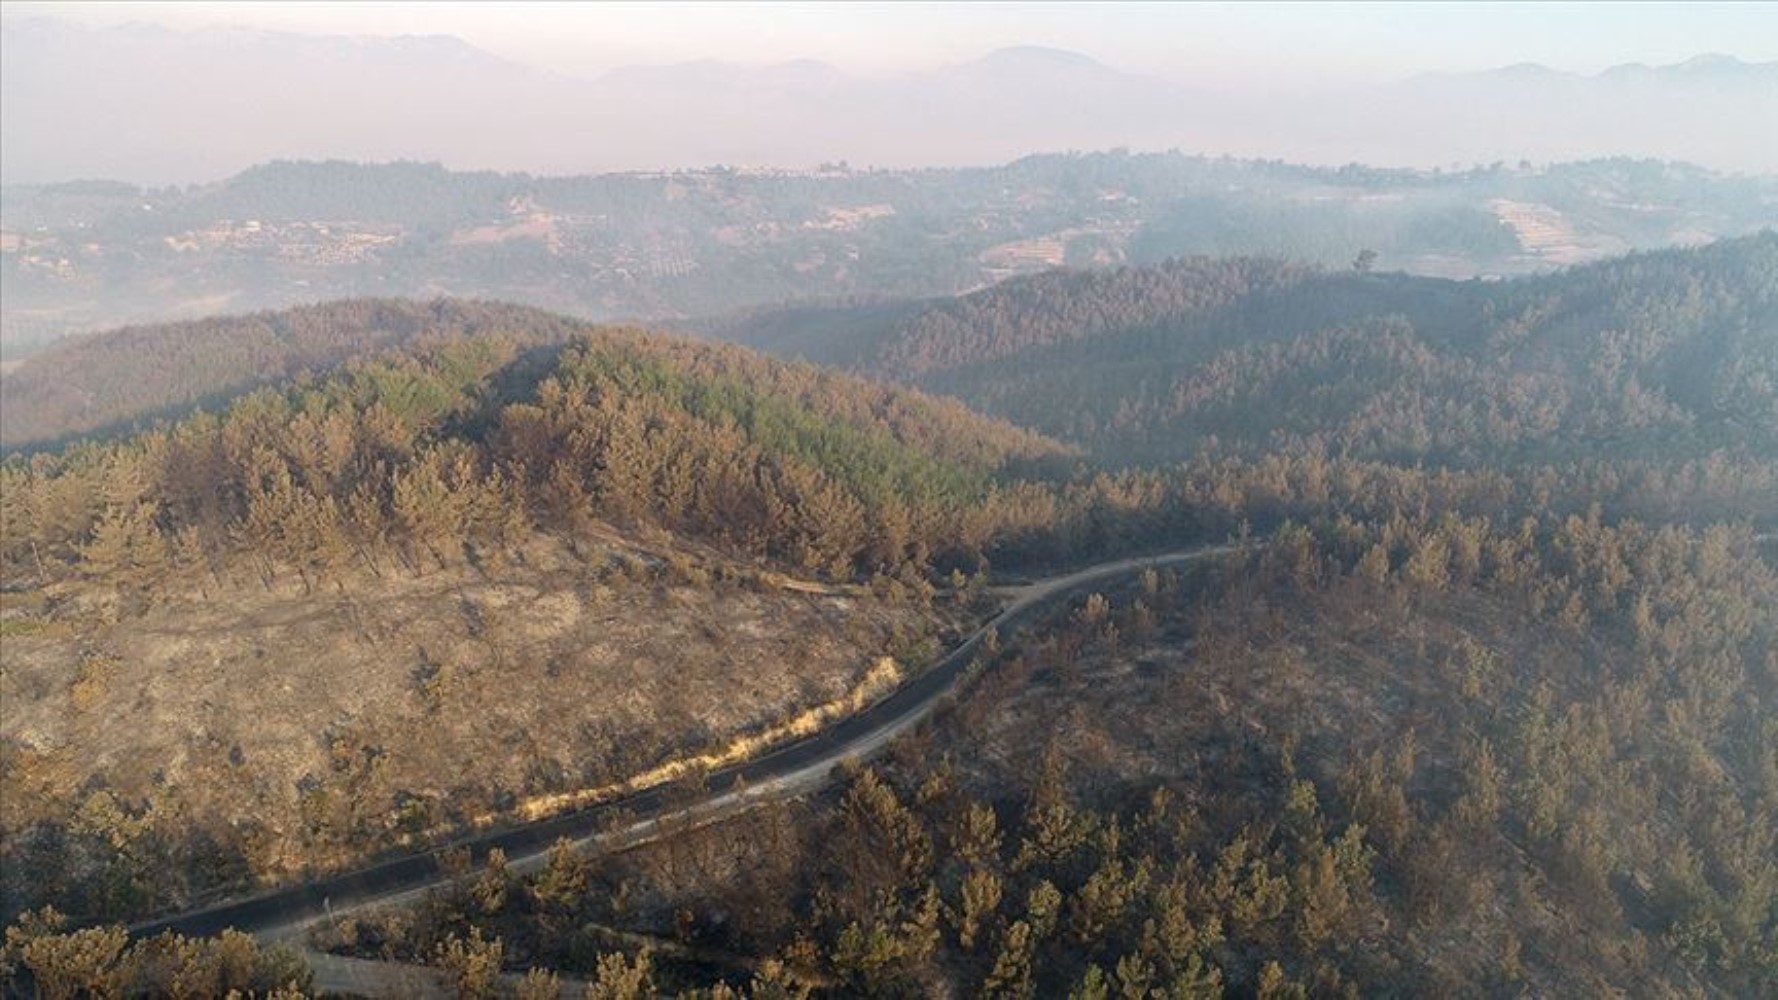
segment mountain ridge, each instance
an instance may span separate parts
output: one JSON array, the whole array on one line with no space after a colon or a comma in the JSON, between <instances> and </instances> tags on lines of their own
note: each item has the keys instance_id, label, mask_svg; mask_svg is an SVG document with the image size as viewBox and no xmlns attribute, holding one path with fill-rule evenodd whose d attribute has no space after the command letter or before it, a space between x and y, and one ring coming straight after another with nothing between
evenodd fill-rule
<instances>
[{"instance_id":1,"label":"mountain ridge","mask_svg":"<svg viewBox=\"0 0 1778 1000\"><path fill-rule=\"evenodd\" d=\"M65 27L52 19L21 18L4 33L4 136L0 159L9 178L42 181L107 174L153 184L204 182L297 150L324 157L440 160L459 168L567 172L681 168L721 163L780 167L842 160L882 167L981 165L1043 150L1122 147L1167 148L1338 164L1355 161L1427 166L1463 159L1569 159L1593 155L1692 155L1720 168L1778 170L1778 158L1746 135L1751 119L1778 117L1778 98L1762 85L1770 73L1703 63L1683 73L1657 72L1637 81L1636 95L1614 95L1607 76L1588 86L1601 107L1574 108L1537 102L1519 109L1551 124L1502 132L1493 124L1516 116L1416 82L1332 89L1288 99L1224 87L1217 91L1120 69L1084 53L1038 46L1011 47L956 64L868 77L794 61L773 67L717 66L710 61L663 67L613 67L600 76L570 76L515 62L448 36L337 36ZM1691 79L1722 78L1729 105L1670 134L1631 114L1634 101L1682 99ZM1055 94L1048 116L1031 115L1023 96ZM352 122L325 115L345 100L356 103ZM1485 76L1447 78L1446 85L1486 86ZM304 89L272 87L271 78L310 80ZM1386 115L1366 114L1370 99L1391 102ZM738 98L776 94L769 109ZM709 111L693 128L685 112L693 106ZM175 78L154 71L168 64L188 68ZM621 146L598 139L615 133L628 137ZM134 80L126 94L111 81Z\"/></svg>"}]
</instances>

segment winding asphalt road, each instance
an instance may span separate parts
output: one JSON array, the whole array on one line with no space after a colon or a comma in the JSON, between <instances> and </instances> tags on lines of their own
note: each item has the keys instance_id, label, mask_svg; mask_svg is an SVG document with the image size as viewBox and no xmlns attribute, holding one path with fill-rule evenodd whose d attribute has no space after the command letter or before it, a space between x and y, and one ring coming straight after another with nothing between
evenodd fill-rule
<instances>
[{"instance_id":1,"label":"winding asphalt road","mask_svg":"<svg viewBox=\"0 0 1778 1000\"><path fill-rule=\"evenodd\" d=\"M483 865L491 849L505 852L510 870L523 874L542 869L552 846L565 839L578 851L609 850L644 843L665 833L711 822L767 800L800 796L828 784L841 761L871 757L930 714L964 677L989 634L1004 635L1033 621L1046 606L1107 581L1144 570L1200 561L1237 552L1239 545L1224 544L1102 563L1068 574L995 590L1008 601L1002 611L938 661L884 699L814 735L708 774L705 794L689 802L666 787L648 788L558 817L468 838L451 845L469 849L472 867ZM132 936L151 936L170 929L186 935L214 935L231 926L267 941L295 939L311 925L359 910L409 902L452 880L440 867L438 850L388 860L363 869L151 921L131 928Z\"/></svg>"}]
</instances>

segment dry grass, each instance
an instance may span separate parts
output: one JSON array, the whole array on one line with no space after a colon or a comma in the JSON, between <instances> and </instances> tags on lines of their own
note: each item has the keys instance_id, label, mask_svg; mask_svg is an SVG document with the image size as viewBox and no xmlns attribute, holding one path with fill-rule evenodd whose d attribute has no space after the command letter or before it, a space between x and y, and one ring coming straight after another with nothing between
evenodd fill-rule
<instances>
[{"instance_id":1,"label":"dry grass","mask_svg":"<svg viewBox=\"0 0 1778 1000\"><path fill-rule=\"evenodd\" d=\"M845 695L809 708L784 721L754 732L744 733L709 751L680 756L621 781L597 787L528 798L511 811L524 820L533 821L599 802L620 794L651 788L746 760L772 747L817 732L826 725L855 713L894 690L905 676L892 657L882 657ZM478 825L487 825L501 818L498 814L487 814L477 820Z\"/></svg>"},{"instance_id":2,"label":"dry grass","mask_svg":"<svg viewBox=\"0 0 1778 1000\"><path fill-rule=\"evenodd\" d=\"M0 680L0 744L6 748L0 782L0 829L16 831L31 820L69 814L92 789L101 789L166 831L253 828L253 868L268 878L348 862L373 841L388 847L476 817L539 816L605 789L651 784L735 759L857 707L894 684L900 673L884 656L896 631L929 626L922 614L858 595L793 592L755 583L677 583L656 552L611 545L580 553L543 539L503 567L369 575L307 593L293 580L267 589L248 571L227 582L195 581L144 609L82 586L55 594L41 626L8 628ZM707 557L679 552L706 577L757 580L759 575L708 564Z\"/></svg>"}]
</instances>

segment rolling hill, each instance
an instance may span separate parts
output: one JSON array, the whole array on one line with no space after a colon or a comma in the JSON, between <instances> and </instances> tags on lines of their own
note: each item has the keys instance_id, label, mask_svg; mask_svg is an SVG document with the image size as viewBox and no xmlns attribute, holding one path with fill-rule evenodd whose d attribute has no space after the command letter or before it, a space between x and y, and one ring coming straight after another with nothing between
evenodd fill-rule
<instances>
[{"instance_id":1,"label":"rolling hill","mask_svg":"<svg viewBox=\"0 0 1778 1000\"><path fill-rule=\"evenodd\" d=\"M1160 984L1193 996L1229 989L1602 991L1652 981L1674 991L1758 992L1770 984L1771 823L1772 565L1756 534L1778 515L1772 386L1778 240L1766 234L1503 282L1459 282L1240 257L1038 275L948 300L877 300L748 313L713 329L876 377L778 360L736 345L587 323L496 303L367 300L103 335L50 352L19 370L48 437L0 463L0 581L7 668L0 676L0 883L8 916L49 902L84 919L120 919L428 847L643 785L696 799L701 768L759 751L880 697L996 602L983 571L1036 573L1236 537L1235 562L1184 579L1153 571L981 650L954 702L831 795L765 809L592 865L561 851L535 876L488 867L403 912L354 918L328 948L448 964L473 949L592 980L619 974L611 950L674 941L671 965L622 967L665 990L705 986L740 969L855 992L1003 987L1028 992ZM900 378L1055 432L1049 437L907 385ZM68 943L29 919L12 939Z\"/></svg>"},{"instance_id":2,"label":"rolling hill","mask_svg":"<svg viewBox=\"0 0 1778 1000\"><path fill-rule=\"evenodd\" d=\"M956 404L726 347L626 329L597 328L502 305L351 302L235 321L127 331L91 342L94 371L132 352L173 351L186 378L149 381L110 418L169 413L194 396L215 408L9 460L0 469L6 670L0 680L6 911L52 903L79 916L127 916L258 881L277 881L547 809L552 796L680 775L699 754L740 753L876 697L924 659L950 613L929 600L937 565L973 566L1008 526L989 499L1066 449ZM259 387L241 381L256 355L266 380L297 358L314 367Z\"/></svg>"},{"instance_id":3,"label":"rolling hill","mask_svg":"<svg viewBox=\"0 0 1778 1000\"><path fill-rule=\"evenodd\" d=\"M196 407L221 405L259 386L325 373L350 360L409 345L418 339L504 333L532 343L560 343L583 324L539 311L448 300L420 303L391 300L365 300L276 312L128 329L71 342L34 360L32 365L0 378L0 446L40 445L62 438L126 430L136 421L177 416Z\"/></svg>"},{"instance_id":4,"label":"rolling hill","mask_svg":"<svg viewBox=\"0 0 1778 1000\"><path fill-rule=\"evenodd\" d=\"M1460 282L1398 274L1333 271L1261 259L1184 259L1151 267L1038 275L951 300L757 315L711 328L715 334L795 355L821 342L824 360L968 401L971 405L1077 444L1107 464L1169 462L1201 454L1256 454L1283 449L1409 462L1492 465L1593 457L1676 458L1720 451L1770 461L1778 452L1778 238L1768 233L1698 248L1641 254L1543 276L1499 282Z\"/></svg>"}]
</instances>

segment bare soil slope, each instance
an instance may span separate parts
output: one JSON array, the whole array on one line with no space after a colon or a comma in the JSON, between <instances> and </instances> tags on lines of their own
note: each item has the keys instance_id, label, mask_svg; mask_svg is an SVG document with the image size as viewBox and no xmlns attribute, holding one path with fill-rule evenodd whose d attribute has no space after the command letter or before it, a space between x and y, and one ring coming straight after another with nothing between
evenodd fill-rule
<instances>
[{"instance_id":1,"label":"bare soil slope","mask_svg":"<svg viewBox=\"0 0 1778 1000\"><path fill-rule=\"evenodd\" d=\"M115 897L85 901L103 908L176 898L228 875L278 879L502 816L531 813L544 796L622 781L693 749L711 749L884 679L883 657L933 624L929 616L860 593L802 592L741 567L682 550L617 543L574 547L540 536L505 564L366 574L307 593L292 579L267 587L252 575L187 580L145 607L85 583L56 587L34 608L8 600L0 727L6 757L0 796L7 854L18 862L48 837L92 840L91 863L119 868ZM8 905L27 895L54 899L54 873L33 891L9 876ZM214 858L186 857L191 844L214 840ZM188 877L157 869L154 861L193 865Z\"/></svg>"}]
</instances>

